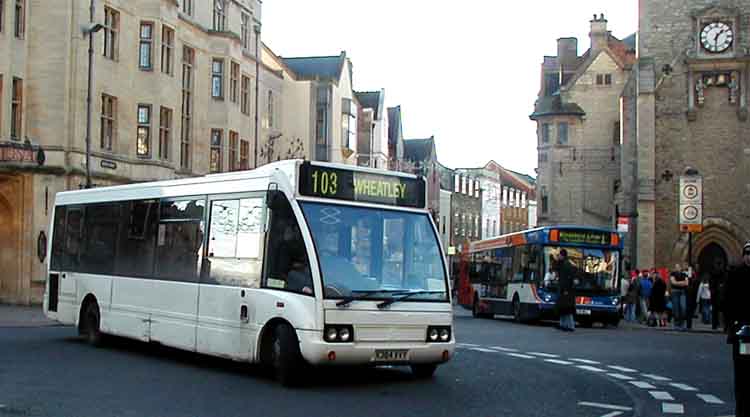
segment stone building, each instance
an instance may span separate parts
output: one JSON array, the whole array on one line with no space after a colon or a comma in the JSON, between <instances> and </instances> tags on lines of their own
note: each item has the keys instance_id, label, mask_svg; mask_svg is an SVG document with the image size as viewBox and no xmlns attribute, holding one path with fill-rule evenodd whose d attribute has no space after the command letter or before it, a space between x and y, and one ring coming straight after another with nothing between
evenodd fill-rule
<instances>
[{"instance_id":1,"label":"stone building","mask_svg":"<svg viewBox=\"0 0 750 417\"><path fill-rule=\"evenodd\" d=\"M540 224L578 224L596 226L613 226L615 214L614 194L620 179L620 99L635 60L635 36L620 40L611 35L607 27L607 21L602 14L591 19L591 47L582 55L578 55L578 40L574 38L560 38L557 42L557 56L545 56L541 71L541 87L531 119L537 123L538 169L536 193L539 202L538 219Z\"/></svg>"},{"instance_id":2,"label":"stone building","mask_svg":"<svg viewBox=\"0 0 750 417\"><path fill-rule=\"evenodd\" d=\"M688 233L681 233L678 223L678 178L691 166L703 176L703 231L693 236L693 261L701 271L708 271L715 261L738 262L743 242L750 238L750 210L747 206L750 195L750 143L748 139L748 88L750 81L750 0L639 0L640 10L637 75L627 96L625 125L629 130L624 140L633 144L630 155L635 164L628 180L633 184L623 198L636 208L637 216L631 216L631 228L636 234L635 266L642 267L658 266L671 267L674 263L688 261Z\"/></svg>"},{"instance_id":3,"label":"stone building","mask_svg":"<svg viewBox=\"0 0 750 417\"><path fill-rule=\"evenodd\" d=\"M400 171L422 176L424 176L427 184L427 207L437 224L439 222L440 204L440 171L434 137L424 139L408 139L403 141L403 160L399 162L400 167Z\"/></svg>"},{"instance_id":4,"label":"stone building","mask_svg":"<svg viewBox=\"0 0 750 417\"><path fill-rule=\"evenodd\" d=\"M447 185L452 186L451 205L450 213L452 230L451 237L451 245L456 253L461 253L471 241L482 240L481 227L482 205L482 192L480 180L470 174L463 174L454 170L452 183ZM453 256L451 268L453 272L452 276L457 277L459 256Z\"/></svg>"},{"instance_id":5,"label":"stone building","mask_svg":"<svg viewBox=\"0 0 750 417\"><path fill-rule=\"evenodd\" d=\"M383 169L388 169L388 154L389 150L388 143L388 115L384 104L385 98L385 91L381 89L380 91L368 92L356 92L355 95L360 105L359 125L357 151L357 165L362 166Z\"/></svg>"},{"instance_id":6,"label":"stone building","mask_svg":"<svg viewBox=\"0 0 750 417\"><path fill-rule=\"evenodd\" d=\"M388 169L398 171L400 171L400 165L404 157L404 142L402 121L401 112L401 105L393 107L389 107L387 110L388 124Z\"/></svg>"},{"instance_id":7,"label":"stone building","mask_svg":"<svg viewBox=\"0 0 750 417\"><path fill-rule=\"evenodd\" d=\"M280 117L283 80L280 74L258 60L260 50L261 0L180 0L97 0L93 21L101 24L93 34L93 71L91 97L90 163L91 181L96 186L197 175L252 167L259 137L283 130ZM88 76L88 36L81 33L81 27L91 27L88 1L56 0L53 8L48 0L0 1L2 21L0 28L0 270L0 302L40 302L44 289L45 275L44 248L55 192L80 188L86 184L86 104Z\"/></svg>"}]
</instances>

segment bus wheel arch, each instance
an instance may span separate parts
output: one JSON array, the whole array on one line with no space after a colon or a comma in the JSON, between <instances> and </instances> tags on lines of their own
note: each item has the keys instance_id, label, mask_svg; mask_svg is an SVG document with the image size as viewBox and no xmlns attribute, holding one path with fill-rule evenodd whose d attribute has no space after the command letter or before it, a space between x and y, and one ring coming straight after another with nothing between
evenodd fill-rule
<instances>
[{"instance_id":1,"label":"bus wheel arch","mask_svg":"<svg viewBox=\"0 0 750 417\"><path fill-rule=\"evenodd\" d=\"M84 336L87 342L93 346L99 346L102 342L102 334L100 330L101 322L101 312L96 298L93 294L89 293L83 299L79 313L78 328L79 335Z\"/></svg>"}]
</instances>

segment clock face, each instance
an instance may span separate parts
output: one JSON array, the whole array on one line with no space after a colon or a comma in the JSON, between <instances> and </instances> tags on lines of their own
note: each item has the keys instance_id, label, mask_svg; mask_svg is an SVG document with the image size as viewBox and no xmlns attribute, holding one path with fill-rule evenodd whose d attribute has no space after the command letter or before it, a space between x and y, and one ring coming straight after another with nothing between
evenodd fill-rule
<instances>
[{"instance_id":1,"label":"clock face","mask_svg":"<svg viewBox=\"0 0 750 417\"><path fill-rule=\"evenodd\" d=\"M720 53L726 51L732 44L734 36L731 26L729 24L722 22L715 22L705 25L701 32L701 44L706 51L714 53Z\"/></svg>"}]
</instances>

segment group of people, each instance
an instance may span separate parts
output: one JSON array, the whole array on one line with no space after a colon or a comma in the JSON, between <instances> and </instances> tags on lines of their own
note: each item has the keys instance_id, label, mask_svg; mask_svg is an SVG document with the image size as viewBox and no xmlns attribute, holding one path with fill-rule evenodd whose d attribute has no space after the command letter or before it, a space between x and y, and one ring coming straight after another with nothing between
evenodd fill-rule
<instances>
[{"instance_id":1,"label":"group of people","mask_svg":"<svg viewBox=\"0 0 750 417\"><path fill-rule=\"evenodd\" d=\"M685 331L691 329L698 311L703 324L711 324L715 330L719 327L722 314L720 307L726 272L717 266L713 271L707 271L699 276L691 267L684 267L678 264L667 274L661 273L655 269L636 271L631 279L623 278L621 289L624 309L623 313L626 321L635 322L640 321L651 326L666 327L671 322L675 329Z\"/></svg>"}]
</instances>

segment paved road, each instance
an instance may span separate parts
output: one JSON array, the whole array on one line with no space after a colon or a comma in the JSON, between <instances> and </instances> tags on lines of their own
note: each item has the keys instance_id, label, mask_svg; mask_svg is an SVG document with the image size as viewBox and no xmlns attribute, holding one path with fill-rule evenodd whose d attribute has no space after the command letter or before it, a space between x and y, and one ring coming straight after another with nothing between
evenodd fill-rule
<instances>
[{"instance_id":1,"label":"paved road","mask_svg":"<svg viewBox=\"0 0 750 417\"><path fill-rule=\"evenodd\" d=\"M731 414L731 362L729 350L720 335L613 329L582 329L572 334L562 333L547 325L526 326L499 319L481 320L459 313L456 319L456 334L461 344L454 360L439 369L433 381L415 381L406 369L325 369L315 372L313 380L301 389L285 390L255 367L116 338L101 350L87 346L75 337L75 330L68 327L0 328L0 416L380 416L555 416L612 417L680 415L663 413L681 407L687 416L717 416Z\"/></svg>"}]
</instances>

